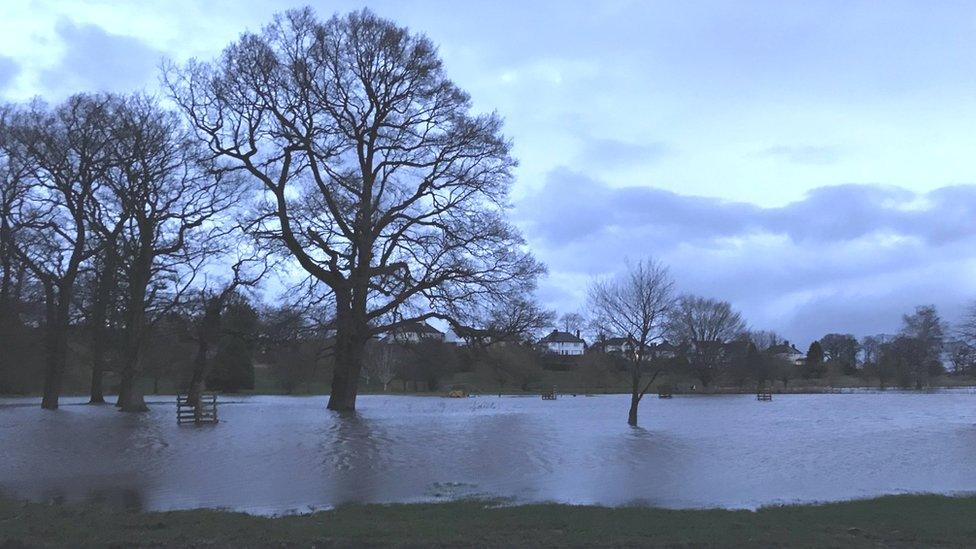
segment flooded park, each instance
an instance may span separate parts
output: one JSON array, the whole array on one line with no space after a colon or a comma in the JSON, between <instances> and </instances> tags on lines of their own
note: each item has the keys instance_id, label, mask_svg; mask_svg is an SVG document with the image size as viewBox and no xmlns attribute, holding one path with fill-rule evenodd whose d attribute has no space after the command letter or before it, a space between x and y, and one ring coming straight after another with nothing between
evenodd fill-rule
<instances>
[{"instance_id":1,"label":"flooded park","mask_svg":"<svg viewBox=\"0 0 976 549\"><path fill-rule=\"evenodd\" d=\"M148 414L120 414L111 406L90 406L70 397L56 413L41 412L35 399L0 398L0 493L37 501L100 502L126 509L153 510L223 508L265 515L300 513L348 503L393 503L488 498L515 503L540 502L692 508L754 508L784 503L824 502L915 492L954 494L976 492L976 394L967 389L920 393L892 392L775 396L772 402L757 402L755 395L679 396L669 400L647 398L641 408L641 429L626 426L627 395L560 397L555 402L532 397L483 397L460 399L400 396L362 396L356 414L340 415L325 410L325 397L222 397L219 425L177 426L174 397L153 397Z\"/></svg>"}]
</instances>

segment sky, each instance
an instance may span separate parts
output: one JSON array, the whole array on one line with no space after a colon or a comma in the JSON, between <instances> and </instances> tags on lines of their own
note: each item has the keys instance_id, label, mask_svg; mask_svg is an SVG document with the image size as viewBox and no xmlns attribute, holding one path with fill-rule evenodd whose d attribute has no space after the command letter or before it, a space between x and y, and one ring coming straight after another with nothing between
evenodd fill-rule
<instances>
[{"instance_id":1,"label":"sky","mask_svg":"<svg viewBox=\"0 0 976 549\"><path fill-rule=\"evenodd\" d=\"M828 332L891 333L898 331L902 315L920 304L935 304L947 320L957 319L976 291L976 2L827 1L674 2L668 1L338 1L14 1L4 2L0 24L0 98L14 102L40 95L53 101L80 90L157 90L160 60L212 59L244 30L258 30L275 12L309 3L322 17L365 7L431 38L438 46L449 76L471 95L476 111L498 111L519 160L510 213L549 272L538 288L540 300L560 313L584 310L589 281L622 269L626 260L653 257L669 266L680 291L729 300L754 329L772 329L802 346Z\"/></svg>"}]
</instances>

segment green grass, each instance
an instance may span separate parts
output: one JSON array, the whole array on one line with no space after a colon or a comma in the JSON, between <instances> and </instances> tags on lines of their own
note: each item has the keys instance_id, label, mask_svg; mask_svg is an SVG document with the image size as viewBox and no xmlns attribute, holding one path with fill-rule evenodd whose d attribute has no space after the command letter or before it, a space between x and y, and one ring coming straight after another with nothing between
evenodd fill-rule
<instances>
[{"instance_id":1,"label":"green grass","mask_svg":"<svg viewBox=\"0 0 976 549\"><path fill-rule=\"evenodd\" d=\"M158 513L121 512L93 505L51 505L0 500L0 546L201 546L218 547L309 546L806 546L810 547L945 546L973 546L976 542L976 497L957 498L928 495L911 495L811 506L767 507L756 512L717 510L668 510L644 507L613 508L546 504L509 507L475 501L434 504L348 506L316 514L267 518L214 510L199 510Z\"/></svg>"}]
</instances>

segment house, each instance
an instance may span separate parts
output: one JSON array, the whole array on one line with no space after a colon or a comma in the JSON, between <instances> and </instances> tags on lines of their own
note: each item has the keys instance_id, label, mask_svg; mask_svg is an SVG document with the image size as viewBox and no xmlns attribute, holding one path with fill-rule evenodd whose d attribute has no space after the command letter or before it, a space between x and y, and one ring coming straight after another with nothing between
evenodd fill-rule
<instances>
[{"instance_id":1,"label":"house","mask_svg":"<svg viewBox=\"0 0 976 549\"><path fill-rule=\"evenodd\" d=\"M638 344L637 341L629 337L614 337L606 339L602 343L603 352L610 353L632 354L636 349Z\"/></svg>"},{"instance_id":2,"label":"house","mask_svg":"<svg viewBox=\"0 0 976 549\"><path fill-rule=\"evenodd\" d=\"M444 333L425 322L413 322L390 331L382 340L387 343L416 343L422 340L434 340L443 342L446 338Z\"/></svg>"},{"instance_id":3,"label":"house","mask_svg":"<svg viewBox=\"0 0 976 549\"><path fill-rule=\"evenodd\" d=\"M806 355L788 341L785 341L780 344L773 345L766 349L767 353L790 362L795 365L802 366L806 359Z\"/></svg>"},{"instance_id":4,"label":"house","mask_svg":"<svg viewBox=\"0 0 976 549\"><path fill-rule=\"evenodd\" d=\"M674 358L685 352L681 346L670 343L665 340L660 343L651 346L651 350L652 356L659 358Z\"/></svg>"},{"instance_id":5,"label":"house","mask_svg":"<svg viewBox=\"0 0 976 549\"><path fill-rule=\"evenodd\" d=\"M633 337L614 337L605 339L594 345L596 349L606 353L613 354L633 355L636 351L638 347L638 343ZM654 344L649 344L645 346L644 357L653 358L673 358L685 350L681 347L670 343L665 340L660 343Z\"/></svg>"},{"instance_id":6,"label":"house","mask_svg":"<svg viewBox=\"0 0 976 549\"><path fill-rule=\"evenodd\" d=\"M575 335L571 333L555 330L540 340L539 344L543 346L550 352L560 355L583 355L585 348L585 341L579 337L579 330Z\"/></svg>"}]
</instances>

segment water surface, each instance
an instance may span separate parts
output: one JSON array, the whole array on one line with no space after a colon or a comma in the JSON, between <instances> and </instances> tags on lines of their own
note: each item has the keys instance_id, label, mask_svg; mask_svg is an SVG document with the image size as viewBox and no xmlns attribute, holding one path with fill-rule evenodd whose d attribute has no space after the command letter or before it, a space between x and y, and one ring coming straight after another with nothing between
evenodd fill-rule
<instances>
[{"instance_id":1,"label":"water surface","mask_svg":"<svg viewBox=\"0 0 976 549\"><path fill-rule=\"evenodd\" d=\"M41 412L36 399L0 399L0 492L43 501L102 501L130 508L154 510L215 507L267 514L310 511L350 502L417 502L473 497L507 498L515 502L552 501L582 504L641 504L679 508L704 507L753 508L768 504L840 500L906 492L976 493L976 394L966 392L778 395L769 403L756 402L754 395L678 396L667 401L649 397L642 403L638 430L625 425L628 396L561 397L555 402L532 397L427 398L399 396L363 396L354 416L340 416L325 410L326 397L223 397L218 426L176 426L174 398L157 398L149 414L121 414L110 406L91 407L69 398L58 412Z\"/></svg>"}]
</instances>

